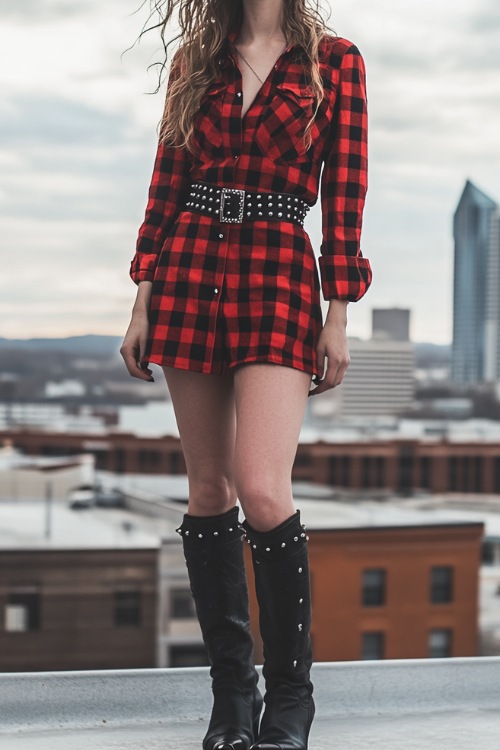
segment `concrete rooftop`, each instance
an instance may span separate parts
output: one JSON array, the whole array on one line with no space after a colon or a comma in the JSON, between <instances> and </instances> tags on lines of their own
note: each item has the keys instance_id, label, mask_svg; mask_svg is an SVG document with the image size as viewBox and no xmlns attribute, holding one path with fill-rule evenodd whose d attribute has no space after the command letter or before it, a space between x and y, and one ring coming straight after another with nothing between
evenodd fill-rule
<instances>
[{"instance_id":1,"label":"concrete rooftop","mask_svg":"<svg viewBox=\"0 0 500 750\"><path fill-rule=\"evenodd\" d=\"M310 737L309 750L467 750L500 750L500 657L458 658L325 663L314 664L312 672L317 710ZM0 674L0 747L9 750L200 750L211 706L210 680L207 668L126 670Z\"/></svg>"},{"instance_id":2,"label":"concrete rooftop","mask_svg":"<svg viewBox=\"0 0 500 750\"><path fill-rule=\"evenodd\" d=\"M175 529L181 519L186 506L160 500L160 508L165 511L162 518L120 508L94 508L82 510L72 510L65 503L53 502L49 509L43 501L14 501L0 503L0 550L157 548L162 538L179 541ZM302 519L310 531L319 530L381 527L442 526L476 523L484 523L485 535L490 540L500 540L500 514L481 510L419 507L406 507L396 502L381 503L373 500L352 503L330 500L311 500L297 498L294 505L301 510ZM240 509L240 519L244 515Z\"/></svg>"},{"instance_id":3,"label":"concrete rooftop","mask_svg":"<svg viewBox=\"0 0 500 750\"><path fill-rule=\"evenodd\" d=\"M47 505L42 501L15 501L0 503L0 550L24 550L99 549L158 548L159 544L159 529L174 534L174 523L161 522L157 520L144 518L124 509L93 508L89 510L72 510L65 504L53 501L48 512ZM47 512L50 516L50 524L47 523Z\"/></svg>"}]
</instances>

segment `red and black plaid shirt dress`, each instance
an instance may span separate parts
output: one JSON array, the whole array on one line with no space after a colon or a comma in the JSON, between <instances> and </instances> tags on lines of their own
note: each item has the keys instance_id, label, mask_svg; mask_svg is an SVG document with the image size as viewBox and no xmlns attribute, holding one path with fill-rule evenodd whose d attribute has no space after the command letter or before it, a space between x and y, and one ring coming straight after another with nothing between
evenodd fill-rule
<instances>
[{"instance_id":1,"label":"red and black plaid shirt dress","mask_svg":"<svg viewBox=\"0 0 500 750\"><path fill-rule=\"evenodd\" d=\"M367 186L367 116L364 61L357 47L345 38L328 35L320 44L320 67L325 93L313 126L311 147L306 151L301 138L314 106L300 61L300 47L290 44L280 56L242 120L242 76L234 48L235 32L229 34L219 62L220 75L209 87L195 119L195 155L182 148L162 145L158 147L144 221L141 226L129 274L134 282L153 281L147 345L141 361L206 373L221 373L243 362L272 362L311 373L316 383L324 376L316 357L316 344L323 325L320 297L357 301L367 292L372 276L370 264L360 251L362 216ZM184 207L191 183L198 181L252 191L294 193L313 206L321 188L322 240L317 264L309 236L303 227L287 219L248 219L238 223L225 223L216 215L197 214ZM178 73L177 52L170 71L169 84Z\"/></svg>"}]
</instances>

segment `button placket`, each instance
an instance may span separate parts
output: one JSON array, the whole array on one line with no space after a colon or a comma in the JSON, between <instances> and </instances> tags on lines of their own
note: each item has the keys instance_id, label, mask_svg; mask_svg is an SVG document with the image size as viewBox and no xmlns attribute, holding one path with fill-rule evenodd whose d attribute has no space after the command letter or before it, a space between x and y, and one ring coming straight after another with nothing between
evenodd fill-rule
<instances>
[{"instance_id":1,"label":"button placket","mask_svg":"<svg viewBox=\"0 0 500 750\"><path fill-rule=\"evenodd\" d=\"M219 233L218 236L220 240L222 240L224 239L224 235L223 233ZM219 287L214 287L214 294L218 294L219 292Z\"/></svg>"},{"instance_id":2,"label":"button placket","mask_svg":"<svg viewBox=\"0 0 500 750\"><path fill-rule=\"evenodd\" d=\"M213 309L213 326L211 330L210 344L211 354L209 360L209 364L204 372L211 372L211 368L214 354L214 347L220 306L222 303L222 292L226 270L227 254L227 244L224 248L228 238L228 232L218 231L224 227L215 227L214 225L210 238L213 243L220 243L220 249L215 276L213 280L213 296L210 304ZM231 527L230 531L234 530Z\"/></svg>"},{"instance_id":3,"label":"button placket","mask_svg":"<svg viewBox=\"0 0 500 750\"><path fill-rule=\"evenodd\" d=\"M231 126L229 129L229 137L230 153L235 169L238 167L237 163L241 154L243 145L243 136L241 116L242 96L242 76L237 63L233 60L234 68L234 77L230 85L233 87L234 95L230 109Z\"/></svg>"}]
</instances>

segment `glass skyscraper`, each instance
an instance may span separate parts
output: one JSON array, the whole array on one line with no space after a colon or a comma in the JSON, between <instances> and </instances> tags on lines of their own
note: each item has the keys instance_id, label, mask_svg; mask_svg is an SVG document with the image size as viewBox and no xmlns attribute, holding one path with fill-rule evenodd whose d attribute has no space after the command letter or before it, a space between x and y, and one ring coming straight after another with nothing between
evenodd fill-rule
<instances>
[{"instance_id":1,"label":"glass skyscraper","mask_svg":"<svg viewBox=\"0 0 500 750\"><path fill-rule=\"evenodd\" d=\"M451 378L453 382L463 385L500 380L500 243L499 230L500 212L496 203L467 180L454 216L454 241L455 245L454 264L453 334Z\"/></svg>"}]
</instances>

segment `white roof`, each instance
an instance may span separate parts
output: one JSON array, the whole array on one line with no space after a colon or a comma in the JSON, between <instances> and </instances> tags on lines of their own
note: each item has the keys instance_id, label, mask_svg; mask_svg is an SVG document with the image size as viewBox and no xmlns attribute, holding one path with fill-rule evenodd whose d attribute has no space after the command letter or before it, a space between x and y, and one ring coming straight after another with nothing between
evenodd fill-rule
<instances>
[{"instance_id":1,"label":"white roof","mask_svg":"<svg viewBox=\"0 0 500 750\"><path fill-rule=\"evenodd\" d=\"M461 510L446 508L406 508L399 505L397 500L382 502L366 500L351 503L328 500L301 500L296 500L296 507L300 508L302 521L306 524L309 530L318 529L327 529L371 527L426 526L485 522L485 533L500 537L500 514L477 510Z\"/></svg>"},{"instance_id":2,"label":"white roof","mask_svg":"<svg viewBox=\"0 0 500 750\"><path fill-rule=\"evenodd\" d=\"M332 495L337 491L333 488L306 482L292 482L292 488L296 507L300 509L304 520L309 529L329 529L350 527L428 525L458 523L485 522L487 536L500 537L500 512L489 511L474 507L477 498L471 498L466 508L460 509L446 507L449 497L438 495L426 495L421 497L405 499L393 496L382 502L362 498L362 494L351 491L352 500L333 500ZM185 475L131 475L123 475L115 484L125 492L137 493L152 500L188 500L188 481ZM103 472L96 472L106 486L113 485L114 476ZM178 508L180 514L186 511L186 505L179 501ZM487 501L488 497L484 496L483 501Z\"/></svg>"},{"instance_id":3,"label":"white roof","mask_svg":"<svg viewBox=\"0 0 500 750\"><path fill-rule=\"evenodd\" d=\"M123 490L140 499L136 512L118 508L93 508L72 511L67 503L53 501L50 505L50 536L46 534L48 506L44 501L22 501L0 502L0 549L81 549L159 547L163 538L178 539L175 530L187 508L187 502L171 503L172 498L187 500L188 488L186 476L150 476L130 475L115 483ZM466 507L446 507L452 500L446 496L426 496L404 499L395 496L382 500L364 499L354 494L348 500L330 499L331 489L312 485L310 496L307 495L307 482L294 484L295 505L301 512L301 519L310 531L331 529L424 526L472 523L485 523L484 535L490 539L500 540L500 504L495 498L481 497L481 507L474 508L475 497L462 502ZM244 515L240 509L240 519Z\"/></svg>"},{"instance_id":4,"label":"white roof","mask_svg":"<svg viewBox=\"0 0 500 750\"><path fill-rule=\"evenodd\" d=\"M19 502L0 502L0 550L83 549L158 548L160 543L162 532L171 533L173 524L161 519L152 519L121 509L109 509L95 508L80 510L72 510L64 504L57 502L52 503L50 509L50 535L46 536L47 522L47 506L42 502Z\"/></svg>"}]
</instances>

